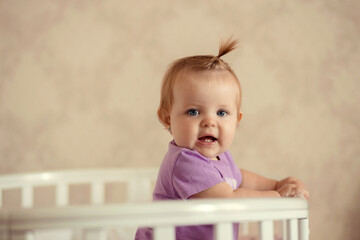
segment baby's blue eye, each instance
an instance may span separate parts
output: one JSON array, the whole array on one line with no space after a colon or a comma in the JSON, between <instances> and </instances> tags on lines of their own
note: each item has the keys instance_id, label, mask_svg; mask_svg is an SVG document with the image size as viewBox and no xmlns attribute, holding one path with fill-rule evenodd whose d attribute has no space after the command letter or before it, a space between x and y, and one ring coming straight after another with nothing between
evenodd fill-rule
<instances>
[{"instance_id":1,"label":"baby's blue eye","mask_svg":"<svg viewBox=\"0 0 360 240\"><path fill-rule=\"evenodd\" d=\"M227 112L223 110L219 110L217 113L218 116L222 117L227 115Z\"/></svg>"},{"instance_id":2,"label":"baby's blue eye","mask_svg":"<svg viewBox=\"0 0 360 240\"><path fill-rule=\"evenodd\" d=\"M192 116L195 116L199 114L199 111L195 109L191 109L187 111L187 115L188 114Z\"/></svg>"}]
</instances>

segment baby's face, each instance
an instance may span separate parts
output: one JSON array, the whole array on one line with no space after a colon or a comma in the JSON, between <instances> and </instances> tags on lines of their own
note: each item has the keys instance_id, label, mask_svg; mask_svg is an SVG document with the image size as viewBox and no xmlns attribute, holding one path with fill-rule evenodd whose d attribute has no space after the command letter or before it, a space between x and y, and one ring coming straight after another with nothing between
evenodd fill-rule
<instances>
[{"instance_id":1,"label":"baby's face","mask_svg":"<svg viewBox=\"0 0 360 240\"><path fill-rule=\"evenodd\" d=\"M211 159L215 159L220 154L226 151L232 144L237 125L241 118L241 113L238 112L237 101L239 92L238 87L232 74L227 71L203 71L199 72L191 72L185 75L185 83L176 84L173 91L174 99L170 117L170 122L171 132L175 142L178 146L196 150L202 155Z\"/></svg>"}]
</instances>

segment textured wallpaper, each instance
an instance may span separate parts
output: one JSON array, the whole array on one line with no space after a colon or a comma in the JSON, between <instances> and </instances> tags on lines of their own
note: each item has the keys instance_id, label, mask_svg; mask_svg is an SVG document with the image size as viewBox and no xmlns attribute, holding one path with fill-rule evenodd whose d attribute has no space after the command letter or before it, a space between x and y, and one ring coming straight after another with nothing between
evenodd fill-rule
<instances>
[{"instance_id":1,"label":"textured wallpaper","mask_svg":"<svg viewBox=\"0 0 360 240\"><path fill-rule=\"evenodd\" d=\"M277 179L292 175L302 179L311 192L310 211L311 239L360 239L360 209L360 180L358 172L360 168L360 42L360 3L355 0L339 1L329 0L307 1L259 1L167 1L163 0L145 1L22 1L0 0L0 174L63 169L109 167L154 167L159 166L171 137L158 121L156 115L162 75L171 61L189 55L217 53L219 40L231 35L240 39L240 48L224 57L232 66L239 78L243 89L242 111L244 115L231 150L238 166Z\"/></svg>"}]
</instances>

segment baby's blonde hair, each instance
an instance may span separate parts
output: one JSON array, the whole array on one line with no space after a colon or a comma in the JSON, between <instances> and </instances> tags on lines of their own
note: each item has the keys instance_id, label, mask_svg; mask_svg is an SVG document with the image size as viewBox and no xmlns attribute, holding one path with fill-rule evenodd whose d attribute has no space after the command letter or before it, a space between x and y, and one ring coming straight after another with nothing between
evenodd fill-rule
<instances>
[{"instance_id":1,"label":"baby's blonde hair","mask_svg":"<svg viewBox=\"0 0 360 240\"><path fill-rule=\"evenodd\" d=\"M228 53L236 48L238 41L231 38L227 39L227 40L220 42L219 48L219 52L217 56L209 55L199 55L182 58L175 61L170 65L163 78L161 90L161 95L159 107L157 113L160 121L166 126L167 120L166 118L170 115L171 109L173 102L173 89L177 81L182 81L180 75L188 71L213 71L222 70L229 71L234 77L239 90L238 107L238 111L240 111L241 99L241 89L239 81L236 75L228 63L221 59L222 56Z\"/></svg>"}]
</instances>

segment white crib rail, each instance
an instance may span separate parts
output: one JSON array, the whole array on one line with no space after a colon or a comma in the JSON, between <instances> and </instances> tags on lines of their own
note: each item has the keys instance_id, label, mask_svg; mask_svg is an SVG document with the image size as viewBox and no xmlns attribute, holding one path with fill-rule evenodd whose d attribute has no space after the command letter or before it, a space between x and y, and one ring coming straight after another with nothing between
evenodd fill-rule
<instances>
[{"instance_id":1,"label":"white crib rail","mask_svg":"<svg viewBox=\"0 0 360 240\"><path fill-rule=\"evenodd\" d=\"M30 208L33 206L34 192L34 187L48 186L52 185L56 187L56 206L67 206L69 203L69 186L72 184L91 184L91 204L100 204L104 203L104 189L105 183L112 182L123 182L127 183L127 199L129 202L148 201L152 191L151 181L155 181L157 175L158 169L154 168L135 169L129 168L116 169L99 169L77 170L57 171L36 173L4 175L0 177L0 210L2 207L2 194L3 190L14 189L21 188L21 204L22 208Z\"/></svg>"},{"instance_id":2,"label":"white crib rail","mask_svg":"<svg viewBox=\"0 0 360 240\"><path fill-rule=\"evenodd\" d=\"M308 240L308 205L306 200L291 198L293 199L242 199L230 200L226 199L208 200L170 201L151 202L142 204L138 203L117 205L89 207L89 206L46 209L24 210L13 211L8 213L0 212L0 220L7 227L5 231L12 240L24 239L25 234L35 230L54 229L68 229L79 228L86 229L82 239L101 239L102 228L123 226L139 226L150 227L154 229L154 240L170 240L175 239L175 226L210 224L214 224L215 236L220 240L233 239L232 222L247 222L258 221L260 225L260 236L262 240L274 239L273 226L273 220L286 220L290 222L288 240Z\"/></svg>"}]
</instances>

